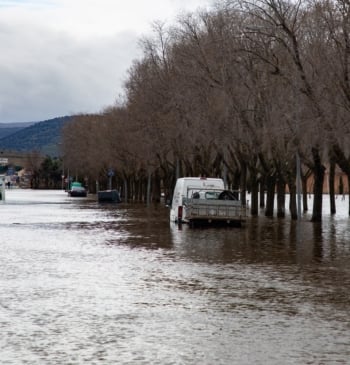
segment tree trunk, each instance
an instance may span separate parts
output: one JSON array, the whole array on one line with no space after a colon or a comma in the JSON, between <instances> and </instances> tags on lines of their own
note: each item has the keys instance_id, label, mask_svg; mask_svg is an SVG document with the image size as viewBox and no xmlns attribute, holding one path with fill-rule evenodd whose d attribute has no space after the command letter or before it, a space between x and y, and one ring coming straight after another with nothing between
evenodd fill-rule
<instances>
[{"instance_id":1,"label":"tree trunk","mask_svg":"<svg viewBox=\"0 0 350 365\"><path fill-rule=\"evenodd\" d=\"M158 168L155 172L153 179L152 178L153 183L151 183L152 191L152 197L153 201L157 202L158 204L161 200L161 180Z\"/></svg>"},{"instance_id":2,"label":"tree trunk","mask_svg":"<svg viewBox=\"0 0 350 365\"><path fill-rule=\"evenodd\" d=\"M260 203L260 208L264 208L265 206L265 179L262 177L260 180L260 199L259 197Z\"/></svg>"},{"instance_id":3,"label":"tree trunk","mask_svg":"<svg viewBox=\"0 0 350 365\"><path fill-rule=\"evenodd\" d=\"M265 216L269 217L273 217L274 209L275 188L275 186L276 180L275 175L269 175L266 179L267 194L266 203Z\"/></svg>"},{"instance_id":4,"label":"tree trunk","mask_svg":"<svg viewBox=\"0 0 350 365\"><path fill-rule=\"evenodd\" d=\"M349 202L348 201L349 207L349 217L350 215L350 175L346 176L348 177L348 200Z\"/></svg>"},{"instance_id":5,"label":"tree trunk","mask_svg":"<svg viewBox=\"0 0 350 365\"><path fill-rule=\"evenodd\" d=\"M303 176L301 177L302 185L302 191L303 207L303 211L306 212L308 211L308 199L307 182L308 178L307 176Z\"/></svg>"},{"instance_id":6,"label":"tree trunk","mask_svg":"<svg viewBox=\"0 0 350 365\"><path fill-rule=\"evenodd\" d=\"M225 190L226 189L228 189L227 174L227 167L225 163L223 166L223 168L222 172L224 183Z\"/></svg>"},{"instance_id":7,"label":"tree trunk","mask_svg":"<svg viewBox=\"0 0 350 365\"><path fill-rule=\"evenodd\" d=\"M330 212L333 216L336 212L335 195L335 167L336 165L334 159L331 158L330 162L329 181L329 187L330 207Z\"/></svg>"},{"instance_id":8,"label":"tree trunk","mask_svg":"<svg viewBox=\"0 0 350 365\"><path fill-rule=\"evenodd\" d=\"M134 201L138 201L140 194L140 187L139 180L135 178L134 181L134 190L133 199Z\"/></svg>"},{"instance_id":9,"label":"tree trunk","mask_svg":"<svg viewBox=\"0 0 350 365\"><path fill-rule=\"evenodd\" d=\"M313 170L314 178L314 191L313 189L314 196L313 209L311 221L316 222L322 222L322 207L323 191L323 187L325 168L322 164L318 149L312 147L312 152L314 164Z\"/></svg>"},{"instance_id":10,"label":"tree trunk","mask_svg":"<svg viewBox=\"0 0 350 365\"><path fill-rule=\"evenodd\" d=\"M176 158L176 164L175 173L176 181L180 176L180 163L179 158Z\"/></svg>"},{"instance_id":11,"label":"tree trunk","mask_svg":"<svg viewBox=\"0 0 350 365\"><path fill-rule=\"evenodd\" d=\"M138 196L138 190L139 192L138 185L138 180L137 182L136 177L133 178L132 189L132 200L135 201L137 200Z\"/></svg>"},{"instance_id":12,"label":"tree trunk","mask_svg":"<svg viewBox=\"0 0 350 365\"><path fill-rule=\"evenodd\" d=\"M128 200L128 184L127 179L128 178L124 177L124 202L127 202Z\"/></svg>"},{"instance_id":13,"label":"tree trunk","mask_svg":"<svg viewBox=\"0 0 350 365\"><path fill-rule=\"evenodd\" d=\"M152 175L150 169L148 172L147 180L146 197L146 202L147 206L149 206L151 201L151 187Z\"/></svg>"},{"instance_id":14,"label":"tree trunk","mask_svg":"<svg viewBox=\"0 0 350 365\"><path fill-rule=\"evenodd\" d=\"M333 147L332 151L335 157L336 161L338 165L347 176L348 178L348 184L349 190L350 188L350 160L346 158L345 154L344 153L338 145L336 144L337 145L333 145ZM350 215L350 190L349 191L349 217Z\"/></svg>"},{"instance_id":15,"label":"tree trunk","mask_svg":"<svg viewBox=\"0 0 350 365\"><path fill-rule=\"evenodd\" d=\"M297 208L296 190L296 186L294 182L291 182L287 185L289 186L290 196L290 204L289 206L292 220L296 220L298 219Z\"/></svg>"},{"instance_id":16,"label":"tree trunk","mask_svg":"<svg viewBox=\"0 0 350 365\"><path fill-rule=\"evenodd\" d=\"M284 180L282 179L284 178L279 177L277 181L277 217L282 218L286 217L285 216L285 189L286 185Z\"/></svg>"},{"instance_id":17,"label":"tree trunk","mask_svg":"<svg viewBox=\"0 0 350 365\"><path fill-rule=\"evenodd\" d=\"M258 214L258 205L259 189L259 185L257 180L255 179L257 178L253 178L251 184L251 215L253 216L257 216Z\"/></svg>"},{"instance_id":18,"label":"tree trunk","mask_svg":"<svg viewBox=\"0 0 350 365\"><path fill-rule=\"evenodd\" d=\"M243 206L246 206L246 185L247 171L247 167L245 162L243 161L241 161L241 169L240 182L241 200Z\"/></svg>"}]
</instances>

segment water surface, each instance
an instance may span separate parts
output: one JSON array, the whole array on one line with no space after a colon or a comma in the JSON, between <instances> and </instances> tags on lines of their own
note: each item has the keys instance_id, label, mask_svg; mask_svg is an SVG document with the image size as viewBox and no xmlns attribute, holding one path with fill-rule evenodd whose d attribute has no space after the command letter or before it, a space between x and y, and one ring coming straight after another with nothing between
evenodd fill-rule
<instances>
[{"instance_id":1,"label":"water surface","mask_svg":"<svg viewBox=\"0 0 350 365\"><path fill-rule=\"evenodd\" d=\"M348 364L350 356L350 222L346 214L347 202L340 202L337 217L325 217L322 224L311 224L306 215L300 225L288 220L259 218L249 219L244 228L211 228L193 229L169 225L167 208L161 205L148 207L141 205L99 205L94 198L71 198L61 191L9 190L5 204L0 204L0 348L1 364L277 364Z\"/></svg>"}]
</instances>

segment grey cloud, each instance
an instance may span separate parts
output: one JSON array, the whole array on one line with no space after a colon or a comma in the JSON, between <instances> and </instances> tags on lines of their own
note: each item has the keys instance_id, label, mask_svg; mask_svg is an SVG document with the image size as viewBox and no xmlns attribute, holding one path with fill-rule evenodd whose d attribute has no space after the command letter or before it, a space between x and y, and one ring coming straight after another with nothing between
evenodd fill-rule
<instances>
[{"instance_id":1,"label":"grey cloud","mask_svg":"<svg viewBox=\"0 0 350 365\"><path fill-rule=\"evenodd\" d=\"M121 84L132 61L138 55L137 40L136 35L131 33L120 34L104 38L97 38L81 41L71 38L67 34L50 31L39 27L22 28L19 26L15 29L3 24L0 27L0 122L20 122L35 121L82 112L99 112L102 108L112 104L121 90Z\"/></svg>"}]
</instances>

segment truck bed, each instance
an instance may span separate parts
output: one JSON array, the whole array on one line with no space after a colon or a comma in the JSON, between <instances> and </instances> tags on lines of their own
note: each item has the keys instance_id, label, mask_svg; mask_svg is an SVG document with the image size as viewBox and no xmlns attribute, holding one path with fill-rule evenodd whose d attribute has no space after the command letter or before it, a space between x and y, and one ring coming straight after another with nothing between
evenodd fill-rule
<instances>
[{"instance_id":1,"label":"truck bed","mask_svg":"<svg viewBox=\"0 0 350 365\"><path fill-rule=\"evenodd\" d=\"M246 212L246 208L242 206L241 202L237 200L217 200L195 199L188 199L186 203L186 214L185 219L191 222L195 221L204 220L211 222L212 221L220 221L229 223L232 222L238 222L240 223L244 221L247 215Z\"/></svg>"}]
</instances>

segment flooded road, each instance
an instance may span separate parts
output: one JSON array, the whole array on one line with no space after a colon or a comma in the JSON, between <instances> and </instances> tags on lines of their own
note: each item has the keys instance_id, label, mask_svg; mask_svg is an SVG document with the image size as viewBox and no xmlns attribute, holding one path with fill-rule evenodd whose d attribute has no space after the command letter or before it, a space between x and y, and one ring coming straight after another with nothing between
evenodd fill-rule
<instances>
[{"instance_id":1,"label":"flooded road","mask_svg":"<svg viewBox=\"0 0 350 365\"><path fill-rule=\"evenodd\" d=\"M244 228L194 229L169 225L167 208L160 206L145 207L141 205L100 205L92 198L70 198L62 191L7 190L7 201L0 205L0 364L9 364L279 364L350 364L350 219L346 216L347 201L335 218L325 216L322 225L311 224L306 217L299 226L289 220L267 219L263 217L248 220Z\"/></svg>"}]
</instances>

